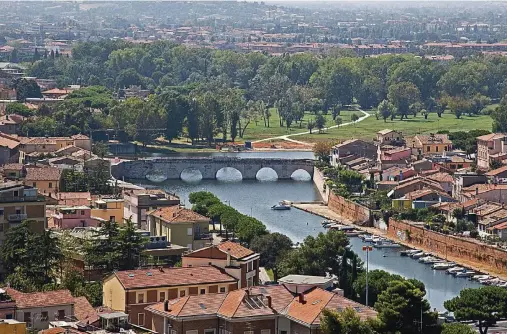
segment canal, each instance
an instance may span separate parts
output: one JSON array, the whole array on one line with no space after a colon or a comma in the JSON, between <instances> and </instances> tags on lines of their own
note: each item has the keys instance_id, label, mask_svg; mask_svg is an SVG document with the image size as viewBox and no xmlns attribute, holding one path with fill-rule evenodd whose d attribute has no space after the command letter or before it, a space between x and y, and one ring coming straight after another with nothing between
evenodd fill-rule
<instances>
[{"instance_id":1,"label":"canal","mask_svg":"<svg viewBox=\"0 0 507 334\"><path fill-rule=\"evenodd\" d=\"M321 218L296 209L285 211L274 211L269 208L281 200L306 201L312 201L320 199L313 182L305 180L305 174L297 175L299 180L291 180L277 181L274 175L264 169L258 176L264 181L241 181L240 176L233 170L225 170L219 171L221 180L201 180L190 171L185 176L187 181L179 181L169 180L156 185L180 196L184 204L189 207L188 196L191 192L206 190L214 193L223 201L245 214L254 216L265 224L270 231L283 233L289 237L295 242L301 242L307 235L316 235L320 232L326 231L320 226ZM381 269L410 278L420 279L425 284L427 291L427 297L432 307L444 311L443 302L459 294L462 289L469 287L479 287L480 284L468 280L447 275L442 271L434 271L427 265L422 264L410 258L400 256L399 251L391 249L383 249L370 253L370 269ZM260 154L271 157L283 157L312 158L312 152L279 152L277 153L244 153L241 157L256 157ZM361 249L363 242L357 238L350 238L352 249L365 261L365 256ZM143 186L153 186L156 184L144 182L135 182Z\"/></svg>"}]
</instances>

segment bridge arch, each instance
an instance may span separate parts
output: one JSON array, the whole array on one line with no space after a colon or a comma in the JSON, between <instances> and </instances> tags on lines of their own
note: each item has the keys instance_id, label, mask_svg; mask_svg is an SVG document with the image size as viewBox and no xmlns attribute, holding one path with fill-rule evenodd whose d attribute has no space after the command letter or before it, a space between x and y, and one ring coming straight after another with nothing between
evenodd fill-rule
<instances>
[{"instance_id":1,"label":"bridge arch","mask_svg":"<svg viewBox=\"0 0 507 334\"><path fill-rule=\"evenodd\" d=\"M291 177L290 175L291 179L298 181L310 181L312 178L311 174L306 170L301 168L292 172Z\"/></svg>"},{"instance_id":2,"label":"bridge arch","mask_svg":"<svg viewBox=\"0 0 507 334\"><path fill-rule=\"evenodd\" d=\"M278 180L278 174L275 169L274 169L270 167L262 167L257 171L256 175L256 179L260 181L274 181Z\"/></svg>"},{"instance_id":3,"label":"bridge arch","mask_svg":"<svg viewBox=\"0 0 507 334\"><path fill-rule=\"evenodd\" d=\"M223 167L217 170L217 171L215 175L216 179L220 181L231 182L237 182L242 180L243 178L241 171L233 167L230 167L226 166L228 167Z\"/></svg>"},{"instance_id":4,"label":"bridge arch","mask_svg":"<svg viewBox=\"0 0 507 334\"><path fill-rule=\"evenodd\" d=\"M183 169L180 174L180 178L182 181L190 183L197 182L201 181L203 178L202 172L198 168L194 167L188 167L184 169Z\"/></svg>"}]
</instances>

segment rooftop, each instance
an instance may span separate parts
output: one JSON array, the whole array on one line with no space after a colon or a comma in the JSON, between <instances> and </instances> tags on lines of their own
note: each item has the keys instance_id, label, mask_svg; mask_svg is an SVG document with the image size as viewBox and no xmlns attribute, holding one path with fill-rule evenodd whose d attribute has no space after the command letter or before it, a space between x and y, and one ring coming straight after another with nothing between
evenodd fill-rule
<instances>
[{"instance_id":1,"label":"rooftop","mask_svg":"<svg viewBox=\"0 0 507 334\"><path fill-rule=\"evenodd\" d=\"M5 288L6 292L16 301L16 307L22 309L26 308L45 307L52 306L69 305L74 303L74 299L71 294L69 290L59 290L43 292L27 293L23 293L11 288Z\"/></svg>"},{"instance_id":2,"label":"rooftop","mask_svg":"<svg viewBox=\"0 0 507 334\"><path fill-rule=\"evenodd\" d=\"M60 180L61 174L61 170L55 167L44 167L42 168L29 168L27 169L27 173L25 179L27 181L51 181Z\"/></svg>"},{"instance_id":3,"label":"rooftop","mask_svg":"<svg viewBox=\"0 0 507 334\"><path fill-rule=\"evenodd\" d=\"M176 206L163 207L150 211L147 214L151 216L157 217L163 220L168 223L185 223L209 221L210 219L195 212L189 209L175 205Z\"/></svg>"},{"instance_id":4,"label":"rooftop","mask_svg":"<svg viewBox=\"0 0 507 334\"><path fill-rule=\"evenodd\" d=\"M234 283L236 279L222 271L218 268L213 266L205 266L201 267L167 268L148 270L140 270L120 271L116 272L112 275L118 279L125 289L134 289L154 287L193 285L208 283L223 283L227 282Z\"/></svg>"},{"instance_id":5,"label":"rooftop","mask_svg":"<svg viewBox=\"0 0 507 334\"><path fill-rule=\"evenodd\" d=\"M279 279L279 282L283 284L283 283L296 284L308 284L312 285L317 284L323 284L328 283L328 282L333 280L333 278L332 278L321 276L299 275L288 275L284 277Z\"/></svg>"}]
</instances>

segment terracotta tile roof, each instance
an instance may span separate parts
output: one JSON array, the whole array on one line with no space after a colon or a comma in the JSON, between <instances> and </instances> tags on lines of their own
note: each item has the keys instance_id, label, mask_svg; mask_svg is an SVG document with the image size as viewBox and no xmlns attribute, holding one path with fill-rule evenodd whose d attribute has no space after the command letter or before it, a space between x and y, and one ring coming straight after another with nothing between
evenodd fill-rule
<instances>
[{"instance_id":1,"label":"terracotta tile roof","mask_svg":"<svg viewBox=\"0 0 507 334\"><path fill-rule=\"evenodd\" d=\"M381 130L376 133L383 135L388 134L392 132L394 132L394 130L388 129L383 129L385 130Z\"/></svg>"},{"instance_id":2,"label":"terracotta tile roof","mask_svg":"<svg viewBox=\"0 0 507 334\"><path fill-rule=\"evenodd\" d=\"M50 328L42 331L39 333L44 334L59 334L67 332L65 331L67 330L61 327L53 327L55 328Z\"/></svg>"},{"instance_id":3,"label":"terracotta tile roof","mask_svg":"<svg viewBox=\"0 0 507 334\"><path fill-rule=\"evenodd\" d=\"M162 207L151 211L147 213L148 215L160 218L166 222L171 223L207 221L210 219L189 209L182 207L177 206Z\"/></svg>"},{"instance_id":4,"label":"terracotta tile roof","mask_svg":"<svg viewBox=\"0 0 507 334\"><path fill-rule=\"evenodd\" d=\"M507 166L503 166L501 167L490 171L485 174L487 176L494 176L498 175L507 171Z\"/></svg>"},{"instance_id":5,"label":"terracotta tile roof","mask_svg":"<svg viewBox=\"0 0 507 334\"><path fill-rule=\"evenodd\" d=\"M507 229L507 222L502 222L504 223L501 223L497 225L490 227L486 228L489 230L502 230Z\"/></svg>"},{"instance_id":6,"label":"terracotta tile roof","mask_svg":"<svg viewBox=\"0 0 507 334\"><path fill-rule=\"evenodd\" d=\"M83 134L75 134L77 135L72 135L71 138L74 139L89 139L89 137Z\"/></svg>"},{"instance_id":7,"label":"terracotta tile roof","mask_svg":"<svg viewBox=\"0 0 507 334\"><path fill-rule=\"evenodd\" d=\"M27 174L25 180L28 181L51 181L60 180L61 174L61 170L55 167L45 167L43 168L28 168L27 170Z\"/></svg>"},{"instance_id":8,"label":"terracotta tile roof","mask_svg":"<svg viewBox=\"0 0 507 334\"><path fill-rule=\"evenodd\" d=\"M304 302L301 303L299 300L299 296L296 296L286 309L285 314L291 318L304 323L310 325L317 321L319 317L321 312L326 306L334 295L334 293L317 288L317 289L312 290L304 295Z\"/></svg>"},{"instance_id":9,"label":"terracotta tile roof","mask_svg":"<svg viewBox=\"0 0 507 334\"><path fill-rule=\"evenodd\" d=\"M326 306L326 308L341 311L347 308L353 308L363 321L369 318L377 318L377 313L374 309L361 304L346 298L335 293L330 302ZM320 315L314 323L315 324L320 324Z\"/></svg>"},{"instance_id":10,"label":"terracotta tile roof","mask_svg":"<svg viewBox=\"0 0 507 334\"><path fill-rule=\"evenodd\" d=\"M55 88L50 90L44 91L43 90L42 94L54 94L65 95L70 93L73 91L70 89L61 89Z\"/></svg>"},{"instance_id":11,"label":"terracotta tile roof","mask_svg":"<svg viewBox=\"0 0 507 334\"><path fill-rule=\"evenodd\" d=\"M30 138L30 140L24 143L25 145L28 144L47 145L56 145L56 140L55 140L51 138L40 137L36 137L34 138Z\"/></svg>"},{"instance_id":12,"label":"terracotta tile roof","mask_svg":"<svg viewBox=\"0 0 507 334\"><path fill-rule=\"evenodd\" d=\"M228 253L233 257L237 259L239 259L255 254L255 252L237 243L230 241L226 241L221 243L216 247L218 248L224 252Z\"/></svg>"},{"instance_id":13,"label":"terracotta tile roof","mask_svg":"<svg viewBox=\"0 0 507 334\"><path fill-rule=\"evenodd\" d=\"M488 141L494 140L497 139L502 139L506 136L505 134L497 133L491 133L491 134L480 136L476 138L477 140Z\"/></svg>"},{"instance_id":14,"label":"terracotta tile roof","mask_svg":"<svg viewBox=\"0 0 507 334\"><path fill-rule=\"evenodd\" d=\"M50 306L69 305L74 304L74 299L71 294L69 290L59 290L43 292L27 293L23 293L11 288L6 288L6 292L15 300L17 308L23 309L26 308L45 307Z\"/></svg>"},{"instance_id":15,"label":"terracotta tile roof","mask_svg":"<svg viewBox=\"0 0 507 334\"><path fill-rule=\"evenodd\" d=\"M17 140L13 138L10 138L6 136L0 136L0 146L4 147L8 147L9 149L13 149L19 146L20 144L21 143Z\"/></svg>"},{"instance_id":16,"label":"terracotta tile roof","mask_svg":"<svg viewBox=\"0 0 507 334\"><path fill-rule=\"evenodd\" d=\"M24 166L23 164L17 163L7 163L9 164L5 164L3 167L4 170L15 170L19 171L23 170Z\"/></svg>"},{"instance_id":17,"label":"terracotta tile roof","mask_svg":"<svg viewBox=\"0 0 507 334\"><path fill-rule=\"evenodd\" d=\"M131 289L155 287L194 285L209 283L215 283L228 282L233 283L238 281L234 278L217 268L212 266L204 266L202 267L168 268L165 268L161 271L157 269L149 270L142 270L120 271L113 274L118 279L125 289Z\"/></svg>"},{"instance_id":18,"label":"terracotta tile roof","mask_svg":"<svg viewBox=\"0 0 507 334\"><path fill-rule=\"evenodd\" d=\"M80 322L87 323L91 324L99 320L99 316L95 310L89 302L85 296L74 298L74 315Z\"/></svg>"},{"instance_id":19,"label":"terracotta tile roof","mask_svg":"<svg viewBox=\"0 0 507 334\"><path fill-rule=\"evenodd\" d=\"M454 180L453 178L450 174L446 173L440 172L438 173L437 173L427 176L427 178L438 182L451 182L451 184Z\"/></svg>"},{"instance_id":20,"label":"terracotta tile roof","mask_svg":"<svg viewBox=\"0 0 507 334\"><path fill-rule=\"evenodd\" d=\"M218 313L223 316L229 318L233 317L237 310L244 297L246 294L245 290L237 290L227 293L227 297L219 308Z\"/></svg>"},{"instance_id":21,"label":"terracotta tile roof","mask_svg":"<svg viewBox=\"0 0 507 334\"><path fill-rule=\"evenodd\" d=\"M414 138L418 140L422 145L439 144L452 144L452 141L450 141L447 134L436 134L432 135L416 135Z\"/></svg>"}]
</instances>

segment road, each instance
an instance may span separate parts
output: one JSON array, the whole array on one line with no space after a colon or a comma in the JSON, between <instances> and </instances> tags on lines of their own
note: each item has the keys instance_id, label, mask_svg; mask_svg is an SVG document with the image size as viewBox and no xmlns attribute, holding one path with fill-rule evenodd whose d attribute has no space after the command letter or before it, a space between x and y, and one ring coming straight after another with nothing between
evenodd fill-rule
<instances>
[{"instance_id":1,"label":"road","mask_svg":"<svg viewBox=\"0 0 507 334\"><path fill-rule=\"evenodd\" d=\"M290 137L302 135L306 134L310 134L310 131L304 131L306 132L301 132L293 134L279 136L262 139L252 142L255 143L276 140L284 140L289 141L300 144L306 145L309 143L300 141L290 138ZM364 111L365 110L358 109L356 110L364 114L363 115L363 116L359 118L356 122L349 122L343 123L339 125L330 126L323 129L325 131L331 129L333 129L339 127L347 126L353 124L358 123L371 116L371 114Z\"/></svg>"}]
</instances>

